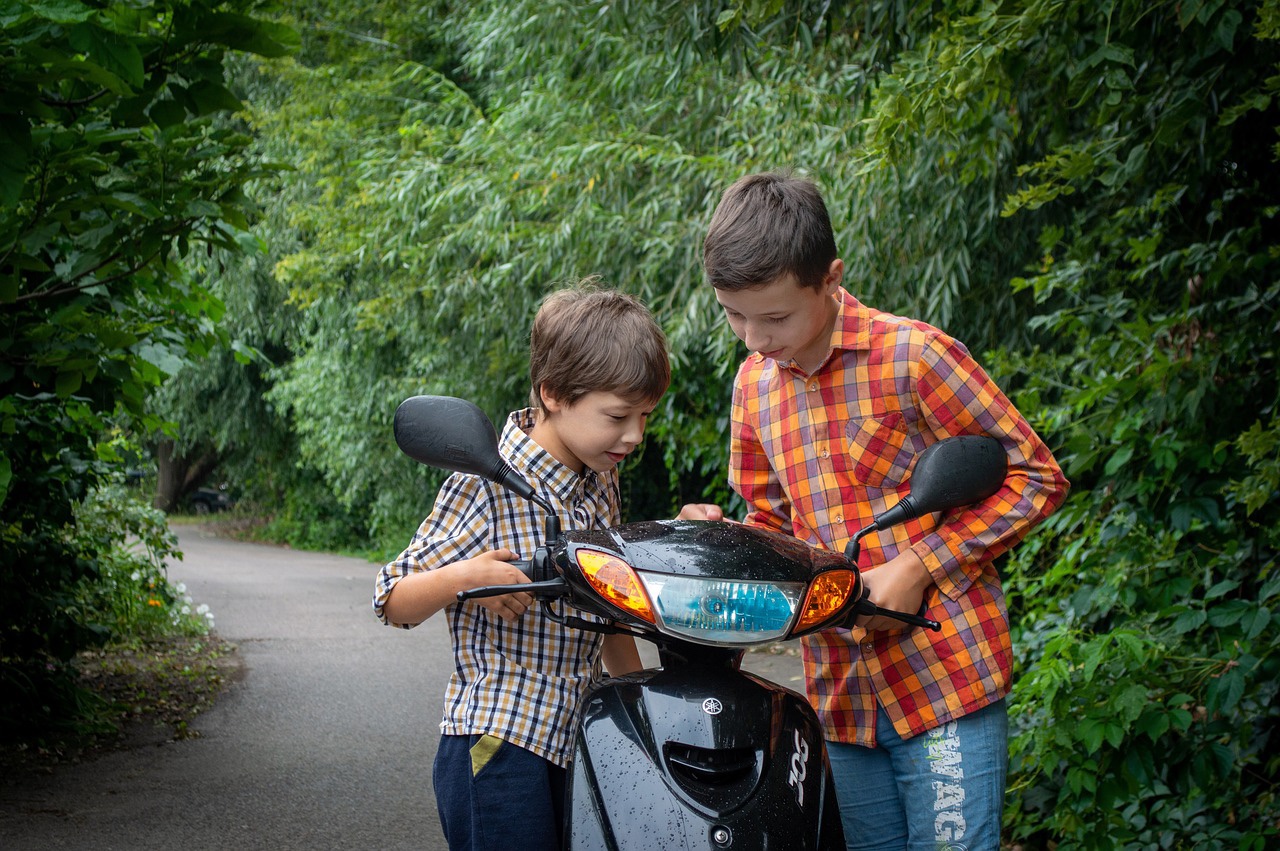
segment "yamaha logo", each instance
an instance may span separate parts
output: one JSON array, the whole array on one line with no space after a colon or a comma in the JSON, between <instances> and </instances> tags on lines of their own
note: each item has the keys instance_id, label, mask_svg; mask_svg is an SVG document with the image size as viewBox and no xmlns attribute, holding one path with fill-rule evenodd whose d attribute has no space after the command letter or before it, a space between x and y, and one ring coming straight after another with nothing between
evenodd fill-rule
<instances>
[{"instance_id":1,"label":"yamaha logo","mask_svg":"<svg viewBox=\"0 0 1280 851\"><path fill-rule=\"evenodd\" d=\"M706 714L713 715L717 715L721 713L723 709L723 705L718 699L712 698L707 698L702 705L703 710Z\"/></svg>"}]
</instances>

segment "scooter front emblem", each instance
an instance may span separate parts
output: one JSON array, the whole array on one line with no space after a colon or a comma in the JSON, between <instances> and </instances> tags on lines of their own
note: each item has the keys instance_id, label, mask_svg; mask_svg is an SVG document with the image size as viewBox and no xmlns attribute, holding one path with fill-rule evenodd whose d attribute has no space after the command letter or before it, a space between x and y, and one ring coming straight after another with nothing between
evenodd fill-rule
<instances>
[{"instance_id":1,"label":"scooter front emblem","mask_svg":"<svg viewBox=\"0 0 1280 851\"><path fill-rule=\"evenodd\" d=\"M703 710L706 714L713 715L717 715L721 713L723 709L723 704L717 698L707 698L702 705Z\"/></svg>"}]
</instances>

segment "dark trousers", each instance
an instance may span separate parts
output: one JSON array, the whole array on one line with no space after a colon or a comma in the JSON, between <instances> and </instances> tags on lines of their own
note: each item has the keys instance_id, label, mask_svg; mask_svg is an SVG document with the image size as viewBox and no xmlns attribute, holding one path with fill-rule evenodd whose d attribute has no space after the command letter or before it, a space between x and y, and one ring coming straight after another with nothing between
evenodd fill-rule
<instances>
[{"instance_id":1,"label":"dark trousers","mask_svg":"<svg viewBox=\"0 0 1280 851\"><path fill-rule=\"evenodd\" d=\"M434 765L433 781L441 824L451 851L485 851L489 849L518 848L522 851L555 851L561 847L566 770L526 750L491 736L472 735L462 736L442 735Z\"/></svg>"}]
</instances>

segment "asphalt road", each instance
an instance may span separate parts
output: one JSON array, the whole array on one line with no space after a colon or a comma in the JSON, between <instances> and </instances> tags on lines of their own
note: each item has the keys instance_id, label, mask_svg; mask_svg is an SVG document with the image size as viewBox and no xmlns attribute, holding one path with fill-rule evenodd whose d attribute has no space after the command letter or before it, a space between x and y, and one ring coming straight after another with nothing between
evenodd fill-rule
<instances>
[{"instance_id":1,"label":"asphalt road","mask_svg":"<svg viewBox=\"0 0 1280 851\"><path fill-rule=\"evenodd\" d=\"M325 849L330 848L443 849L430 781L444 686L452 666L442 618L405 632L380 625L369 605L377 567L361 560L230 541L191 526L177 530L186 559L169 567L171 580L184 583L196 603L207 603L215 613L217 633L237 645L245 672L192 726L198 738L147 745L56 770L18 786L0 785L0 849L26 849ZM743 666L799 690L799 660L795 656L749 653Z\"/></svg>"}]
</instances>

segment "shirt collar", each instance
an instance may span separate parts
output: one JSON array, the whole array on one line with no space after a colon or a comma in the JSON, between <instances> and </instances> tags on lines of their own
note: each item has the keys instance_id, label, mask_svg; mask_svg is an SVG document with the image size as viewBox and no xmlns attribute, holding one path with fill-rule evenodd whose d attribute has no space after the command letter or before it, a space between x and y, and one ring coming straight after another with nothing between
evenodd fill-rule
<instances>
[{"instance_id":1,"label":"shirt collar","mask_svg":"<svg viewBox=\"0 0 1280 851\"><path fill-rule=\"evenodd\" d=\"M599 474L589 468L585 474L580 474L560 462L533 440L529 435L536 421L536 410L531 407L510 413L499 442L501 454L514 468L531 481L537 491L550 494L563 503L568 503L585 490L595 484L599 478Z\"/></svg>"},{"instance_id":2,"label":"shirt collar","mask_svg":"<svg viewBox=\"0 0 1280 851\"><path fill-rule=\"evenodd\" d=\"M832 349L849 350L864 350L870 348L872 310L861 303L844 288L839 286L836 297L841 304L832 335Z\"/></svg>"}]
</instances>

